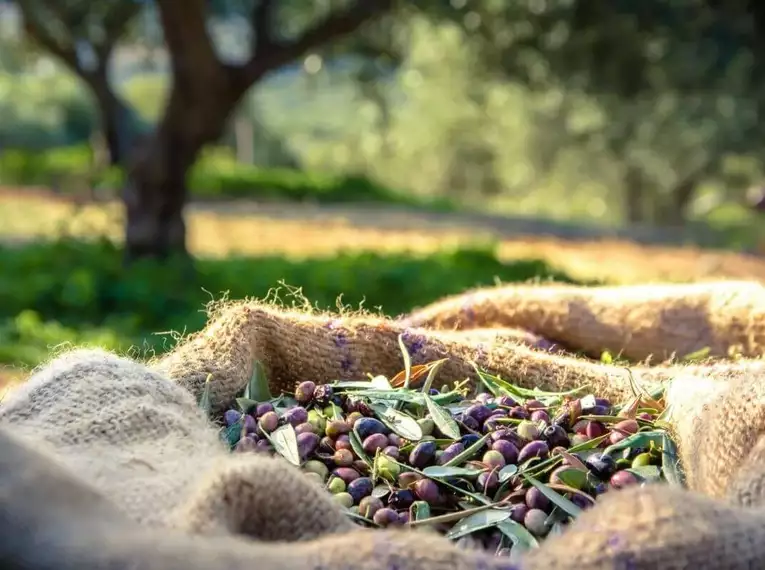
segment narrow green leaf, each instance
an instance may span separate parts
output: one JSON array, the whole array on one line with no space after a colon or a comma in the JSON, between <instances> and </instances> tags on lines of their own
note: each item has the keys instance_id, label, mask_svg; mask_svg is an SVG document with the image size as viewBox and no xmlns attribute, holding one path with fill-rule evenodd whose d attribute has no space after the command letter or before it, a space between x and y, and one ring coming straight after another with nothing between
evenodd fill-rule
<instances>
[{"instance_id":1,"label":"narrow green leaf","mask_svg":"<svg viewBox=\"0 0 765 570\"><path fill-rule=\"evenodd\" d=\"M540 547L538 541L524 526L508 518L496 525L501 532L510 539L513 544L513 552L518 549L522 552Z\"/></svg>"},{"instance_id":2,"label":"narrow green leaf","mask_svg":"<svg viewBox=\"0 0 765 570\"><path fill-rule=\"evenodd\" d=\"M668 434L664 434L664 438L662 444L662 472L665 478L670 485L680 486L684 485L684 476L680 467L676 446Z\"/></svg>"},{"instance_id":3,"label":"narrow green leaf","mask_svg":"<svg viewBox=\"0 0 765 570\"><path fill-rule=\"evenodd\" d=\"M511 464L512 465L507 465L500 470L498 474L499 482L503 483L510 479L518 473L518 466Z\"/></svg>"},{"instance_id":4,"label":"narrow green leaf","mask_svg":"<svg viewBox=\"0 0 765 570\"><path fill-rule=\"evenodd\" d=\"M681 360L685 362L693 362L700 361L705 359L709 356L710 352L710 347L704 347L704 348L688 354L684 356Z\"/></svg>"},{"instance_id":5,"label":"narrow green leaf","mask_svg":"<svg viewBox=\"0 0 765 570\"><path fill-rule=\"evenodd\" d=\"M379 498L383 498L391 493L391 489L389 485L378 485L373 488L372 496Z\"/></svg>"},{"instance_id":6,"label":"narrow green leaf","mask_svg":"<svg viewBox=\"0 0 765 570\"><path fill-rule=\"evenodd\" d=\"M428 394L436 377L442 366L446 363L448 359L443 359L438 361L433 362L427 376L422 388L421 392L424 394Z\"/></svg>"},{"instance_id":7,"label":"narrow green leaf","mask_svg":"<svg viewBox=\"0 0 765 570\"><path fill-rule=\"evenodd\" d=\"M371 407L380 420L384 423L396 434L405 439L412 441L419 441L423 436L422 429L415 419L405 413L392 408L379 405L372 405Z\"/></svg>"},{"instance_id":8,"label":"narrow green leaf","mask_svg":"<svg viewBox=\"0 0 765 570\"><path fill-rule=\"evenodd\" d=\"M403 334L398 336L398 342L402 355L404 362L405 374L405 378L403 386L404 389L408 389L410 384L411 376L411 358L403 340Z\"/></svg>"},{"instance_id":9,"label":"narrow green leaf","mask_svg":"<svg viewBox=\"0 0 765 570\"><path fill-rule=\"evenodd\" d=\"M248 413L257 406L258 402L251 400L247 398L242 397L236 399L237 404L240 410L244 413Z\"/></svg>"},{"instance_id":10,"label":"narrow green leaf","mask_svg":"<svg viewBox=\"0 0 765 570\"><path fill-rule=\"evenodd\" d=\"M296 433L292 424L285 424L267 436L272 445L277 453L296 466L300 466L300 460Z\"/></svg>"},{"instance_id":11,"label":"narrow green leaf","mask_svg":"<svg viewBox=\"0 0 765 570\"><path fill-rule=\"evenodd\" d=\"M490 434L486 434L451 460L445 463L444 466L460 466L466 461L474 457L485 445L485 443L490 436Z\"/></svg>"},{"instance_id":12,"label":"narrow green leaf","mask_svg":"<svg viewBox=\"0 0 765 570\"><path fill-rule=\"evenodd\" d=\"M203 410L207 417L210 417L212 413L211 390L211 384L212 374L208 374L204 386L199 402L199 407Z\"/></svg>"},{"instance_id":13,"label":"narrow green leaf","mask_svg":"<svg viewBox=\"0 0 765 570\"><path fill-rule=\"evenodd\" d=\"M271 394L264 368L261 362L256 360L253 367L253 371L250 379L245 389L244 398L260 402L271 400L273 397Z\"/></svg>"},{"instance_id":14,"label":"narrow green leaf","mask_svg":"<svg viewBox=\"0 0 765 570\"><path fill-rule=\"evenodd\" d=\"M414 521L420 521L431 517L430 507L428 503L424 501L415 501L410 507L410 519Z\"/></svg>"},{"instance_id":15,"label":"narrow green leaf","mask_svg":"<svg viewBox=\"0 0 765 570\"><path fill-rule=\"evenodd\" d=\"M582 489L585 485L587 481L587 472L580 469L572 468L566 468L557 473L563 484L576 489Z\"/></svg>"},{"instance_id":16,"label":"narrow green leaf","mask_svg":"<svg viewBox=\"0 0 765 570\"><path fill-rule=\"evenodd\" d=\"M455 440L460 439L461 435L459 426L448 411L436 404L427 394L423 394L430 415L440 432L444 435Z\"/></svg>"},{"instance_id":17,"label":"narrow green leaf","mask_svg":"<svg viewBox=\"0 0 765 570\"><path fill-rule=\"evenodd\" d=\"M373 467L372 461L368 455L364 450L361 440L357 433L355 429L348 433L351 446L355 454L366 464L372 469Z\"/></svg>"},{"instance_id":18,"label":"narrow green leaf","mask_svg":"<svg viewBox=\"0 0 765 570\"><path fill-rule=\"evenodd\" d=\"M338 381L331 384L335 392L339 392L350 391L358 389L367 389L375 387L371 381Z\"/></svg>"},{"instance_id":19,"label":"narrow green leaf","mask_svg":"<svg viewBox=\"0 0 765 570\"><path fill-rule=\"evenodd\" d=\"M527 475L523 475L526 480L541 491L547 498L571 517L576 517L580 515L583 510L580 508L567 498L550 488L546 485Z\"/></svg>"},{"instance_id":20,"label":"narrow green leaf","mask_svg":"<svg viewBox=\"0 0 765 570\"><path fill-rule=\"evenodd\" d=\"M639 432L630 436L618 443L607 447L602 454L607 455L611 455L619 451L630 448L639 448L648 446L651 442L659 446L663 444L665 436L665 432L661 431L651 431L649 432Z\"/></svg>"},{"instance_id":21,"label":"narrow green leaf","mask_svg":"<svg viewBox=\"0 0 765 570\"><path fill-rule=\"evenodd\" d=\"M223 429L222 438L229 446L232 449L238 443L242 436L242 431L243 425L241 421L227 427Z\"/></svg>"},{"instance_id":22,"label":"narrow green leaf","mask_svg":"<svg viewBox=\"0 0 765 570\"><path fill-rule=\"evenodd\" d=\"M626 469L626 470L632 473L645 482L655 482L661 480L661 471L658 466L650 465L646 465L644 466L633 467Z\"/></svg>"},{"instance_id":23,"label":"narrow green leaf","mask_svg":"<svg viewBox=\"0 0 765 570\"><path fill-rule=\"evenodd\" d=\"M478 469L473 469L461 467L447 466L430 466L423 469L423 473L429 477L436 478L467 477L473 477L478 475L484 470Z\"/></svg>"},{"instance_id":24,"label":"narrow green leaf","mask_svg":"<svg viewBox=\"0 0 765 570\"><path fill-rule=\"evenodd\" d=\"M506 520L510 517L511 513L509 509L503 510L488 509L483 511L477 512L462 519L453 526L446 535L447 539L455 540L478 531L493 527Z\"/></svg>"}]
</instances>

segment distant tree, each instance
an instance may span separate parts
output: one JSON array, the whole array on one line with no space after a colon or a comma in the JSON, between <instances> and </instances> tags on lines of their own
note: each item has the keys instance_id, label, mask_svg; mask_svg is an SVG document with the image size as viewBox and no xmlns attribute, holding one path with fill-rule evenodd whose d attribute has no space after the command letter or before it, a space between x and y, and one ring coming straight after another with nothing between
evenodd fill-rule
<instances>
[{"instance_id":1,"label":"distant tree","mask_svg":"<svg viewBox=\"0 0 765 570\"><path fill-rule=\"evenodd\" d=\"M20 10L26 35L41 48L56 58L81 79L96 101L104 136L109 153L109 161L113 164L121 164L127 157L132 139L131 126L134 120L131 111L112 88L109 77L109 64L113 51L129 25L142 8L142 3L132 0L100 0L93 2L86 0L16 0L16 4Z\"/></svg>"}]
</instances>

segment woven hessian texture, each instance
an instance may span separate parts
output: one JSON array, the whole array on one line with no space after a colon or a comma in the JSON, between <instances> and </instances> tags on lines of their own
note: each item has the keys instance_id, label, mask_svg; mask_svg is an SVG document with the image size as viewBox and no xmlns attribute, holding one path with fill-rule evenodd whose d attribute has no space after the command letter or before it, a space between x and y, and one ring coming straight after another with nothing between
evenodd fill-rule
<instances>
[{"instance_id":1,"label":"woven hessian texture","mask_svg":"<svg viewBox=\"0 0 765 570\"><path fill-rule=\"evenodd\" d=\"M516 331L434 331L369 316L306 313L253 302L228 305L216 311L207 329L185 341L169 355L147 365L98 350L79 350L57 357L6 398L0 407L0 426L44 460L65 470L88 494L105 497L106 510L86 514L109 521L124 518L119 524L154 530L165 568L180 568L185 553L196 562L219 559L222 568L403 570L546 569L726 569L765 568L765 511L760 509L765 481L765 372L759 360L740 360L707 365L635 367L631 373L647 388L672 379L668 399L690 490L659 486L610 492L559 536L550 538L514 566L506 560L459 549L431 532L363 530L351 524L324 491L283 460L255 455L231 455L197 405L205 381L210 375L214 410L221 411L244 389L257 358L264 366L274 392L291 389L305 378L320 382L364 377L367 372L392 376L404 368L397 337L402 336L415 364L446 358L439 380L444 385L475 376L471 361L522 386L561 390L590 385L592 392L620 401L632 395L628 371L530 347L542 339L520 337ZM744 328L752 333L748 354L755 357L763 295L760 286L728 283L729 291L712 285L687 289L686 301L675 286L644 288L604 289L599 293L568 287L498 289L495 293L526 316L519 320L477 319L481 326L523 327L571 346L590 347L617 323L605 306L621 311L624 326L649 325L648 315L681 314L701 332L701 322L719 351L740 341ZM625 342L640 359L649 346L683 351L691 344L668 319L651 328L656 338L619 331L616 338L641 340ZM561 309L589 304L595 307L576 323ZM532 327L531 305L539 308L542 326ZM123 532L126 542L139 542L140 531ZM446 321L417 318L419 325L440 326ZM536 301L520 303L524 291ZM502 304L485 302L477 307L497 307ZM104 553L115 547L100 541ZM642 301L632 302L628 290ZM0 482L0 499L7 499Z\"/></svg>"}]
</instances>

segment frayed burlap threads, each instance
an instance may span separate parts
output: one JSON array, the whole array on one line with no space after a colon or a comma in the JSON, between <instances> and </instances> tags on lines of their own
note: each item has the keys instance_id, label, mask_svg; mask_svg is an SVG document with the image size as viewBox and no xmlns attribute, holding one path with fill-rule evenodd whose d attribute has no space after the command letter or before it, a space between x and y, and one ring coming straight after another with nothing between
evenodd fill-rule
<instances>
[{"instance_id":1,"label":"frayed burlap threads","mask_svg":"<svg viewBox=\"0 0 765 570\"><path fill-rule=\"evenodd\" d=\"M261 361L276 392L293 390L298 382L308 379L321 383L342 379L364 379L369 374L393 376L405 367L398 339L400 335L413 364L423 364L447 358L437 377L436 387L476 377L474 363L484 371L502 376L522 386L551 390L567 390L588 385L605 397L620 399L630 392L629 373L623 369L602 367L581 359L557 356L546 350L537 350L518 343L516 334L492 334L486 331L460 333L409 328L397 322L366 315L332 315L279 308L270 304L253 301L232 304L219 311L206 329L185 341L168 356L154 363L155 369L174 379L194 394L200 395L207 377L212 378L211 389L215 401L224 406L243 390L252 373L255 360Z\"/></svg>"},{"instance_id":2,"label":"frayed burlap threads","mask_svg":"<svg viewBox=\"0 0 765 570\"><path fill-rule=\"evenodd\" d=\"M444 299L414 312L402 321L405 325L444 329L463 329L493 327L518 327L597 358L604 349L635 361L650 359L662 361L673 356L681 357L707 348L711 357L727 357L734 352L746 357L758 357L765 354L765 289L760 283L739 281L690 284L666 284L606 287L580 287L568 285L527 285L480 289Z\"/></svg>"}]
</instances>

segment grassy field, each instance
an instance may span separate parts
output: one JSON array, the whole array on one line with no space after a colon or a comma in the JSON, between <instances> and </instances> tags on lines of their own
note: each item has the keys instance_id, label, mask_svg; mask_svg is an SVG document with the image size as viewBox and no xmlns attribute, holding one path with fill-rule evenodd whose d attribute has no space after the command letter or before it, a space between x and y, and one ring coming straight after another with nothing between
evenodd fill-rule
<instances>
[{"instance_id":1,"label":"grassy field","mask_svg":"<svg viewBox=\"0 0 765 570\"><path fill-rule=\"evenodd\" d=\"M271 205L257 207L254 213L237 214L237 207L225 213L209 211L202 207L193 208L187 216L190 249L196 256L219 257L235 254L254 255L278 255L298 259L347 251L412 252L425 253L453 246L490 241L498 241L502 259L543 259L574 277L583 280L603 280L618 284L661 280L682 281L709 279L753 279L765 281L765 259L731 252L684 247L646 246L623 240L607 239L576 241L536 235L513 235L512 231L504 232L490 231L476 225L462 224L458 227L418 213L348 208L338 211L319 206ZM65 234L86 238L105 235L119 240L123 213L118 204L94 204L79 206L46 193L5 189L0 191L0 240L8 241L52 238Z\"/></svg>"}]
</instances>

